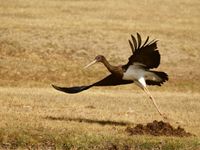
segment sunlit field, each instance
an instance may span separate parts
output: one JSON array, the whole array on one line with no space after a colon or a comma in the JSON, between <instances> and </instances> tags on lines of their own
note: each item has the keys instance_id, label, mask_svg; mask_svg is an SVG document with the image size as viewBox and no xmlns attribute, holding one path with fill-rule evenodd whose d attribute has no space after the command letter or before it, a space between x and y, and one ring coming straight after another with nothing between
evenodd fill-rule
<instances>
[{"instance_id":1,"label":"sunlit field","mask_svg":"<svg viewBox=\"0 0 200 150\"><path fill-rule=\"evenodd\" d=\"M200 85L199 71L200 61L200 45L199 41L200 33L200 2L196 0L178 0L174 1L166 0L147 1L117 0L34 0L30 1L24 0L0 0L0 149L7 149L112 149L151 150L155 149L174 150L172 149L200 150ZM161 56L161 63L158 69L167 72L170 80L161 87L149 87L160 108L169 118L168 122L175 127L180 126L195 135L190 137L156 137L148 135L136 136L130 136L125 130L126 128L140 123L145 124L154 120L163 120L158 113L144 92L133 84L116 87L106 87L94 88L75 95L71 95L59 92L52 88L51 84L63 86L86 85L97 81L109 74L102 64L97 64L86 70L82 68L93 60L96 55L103 54L112 65L126 64L131 52L128 42L131 34L136 35L137 31L141 35L144 41L148 35L152 39L159 39L158 46Z\"/></svg>"}]
</instances>

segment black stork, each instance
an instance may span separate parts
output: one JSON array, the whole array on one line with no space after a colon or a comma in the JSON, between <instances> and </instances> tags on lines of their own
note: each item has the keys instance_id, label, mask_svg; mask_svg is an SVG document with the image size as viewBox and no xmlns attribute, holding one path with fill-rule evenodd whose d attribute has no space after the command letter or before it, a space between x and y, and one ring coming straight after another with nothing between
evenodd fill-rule
<instances>
[{"instance_id":1,"label":"black stork","mask_svg":"<svg viewBox=\"0 0 200 150\"><path fill-rule=\"evenodd\" d=\"M128 63L124 65L115 66L111 65L103 55L99 55L95 57L94 61L93 61L84 68L86 68L98 62L99 62L103 63L110 73L111 74L97 82L90 85L85 86L65 87L61 87L53 85L52 86L57 90L68 93L72 94L73 93L78 93L82 91L86 90L94 86L113 86L125 84L129 84L134 82L138 86L147 94L152 101L158 112L162 117L163 115L159 109L153 97L147 88L147 85L154 85L161 86L164 82L168 80L168 75L164 72L150 70L159 66L160 62L160 56L159 52L157 48L157 40L153 40L149 42L149 36L147 36L147 38L143 44L142 45L142 40L140 35L141 34L137 33L137 38L136 38L132 35L131 34L132 42L129 39L129 43L133 54L129 57Z\"/></svg>"}]
</instances>

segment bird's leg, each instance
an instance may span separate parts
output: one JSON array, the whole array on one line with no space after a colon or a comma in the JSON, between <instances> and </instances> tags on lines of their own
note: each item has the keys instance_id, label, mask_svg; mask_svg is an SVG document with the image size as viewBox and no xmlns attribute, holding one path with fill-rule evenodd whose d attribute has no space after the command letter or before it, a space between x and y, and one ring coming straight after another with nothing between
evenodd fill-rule
<instances>
[{"instance_id":1,"label":"bird's leg","mask_svg":"<svg viewBox=\"0 0 200 150\"><path fill-rule=\"evenodd\" d=\"M152 101L157 110L162 117L163 115L159 109L155 101L155 100L149 91L146 87L143 87L144 92L147 94Z\"/></svg>"}]
</instances>

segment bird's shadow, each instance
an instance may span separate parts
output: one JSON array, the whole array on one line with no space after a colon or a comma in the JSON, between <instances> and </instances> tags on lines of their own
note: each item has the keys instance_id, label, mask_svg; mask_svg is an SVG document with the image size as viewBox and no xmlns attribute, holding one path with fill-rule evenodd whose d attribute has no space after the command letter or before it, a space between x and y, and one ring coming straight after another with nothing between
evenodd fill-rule
<instances>
[{"instance_id":1,"label":"bird's shadow","mask_svg":"<svg viewBox=\"0 0 200 150\"><path fill-rule=\"evenodd\" d=\"M80 118L64 117L57 117L51 116L48 116L44 117L44 119L51 120L67 121L69 121L80 122L93 124L106 125L122 126L126 126L131 125L133 124L131 122L119 121L104 120L90 119L84 118Z\"/></svg>"}]
</instances>

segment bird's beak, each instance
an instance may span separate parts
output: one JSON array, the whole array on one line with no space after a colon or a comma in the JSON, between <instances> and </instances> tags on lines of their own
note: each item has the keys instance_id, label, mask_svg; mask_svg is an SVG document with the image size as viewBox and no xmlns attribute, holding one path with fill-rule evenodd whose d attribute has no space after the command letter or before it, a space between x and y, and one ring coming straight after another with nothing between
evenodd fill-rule
<instances>
[{"instance_id":1,"label":"bird's beak","mask_svg":"<svg viewBox=\"0 0 200 150\"><path fill-rule=\"evenodd\" d=\"M97 60L95 60L93 61L83 68L85 69L89 67L97 62Z\"/></svg>"}]
</instances>

